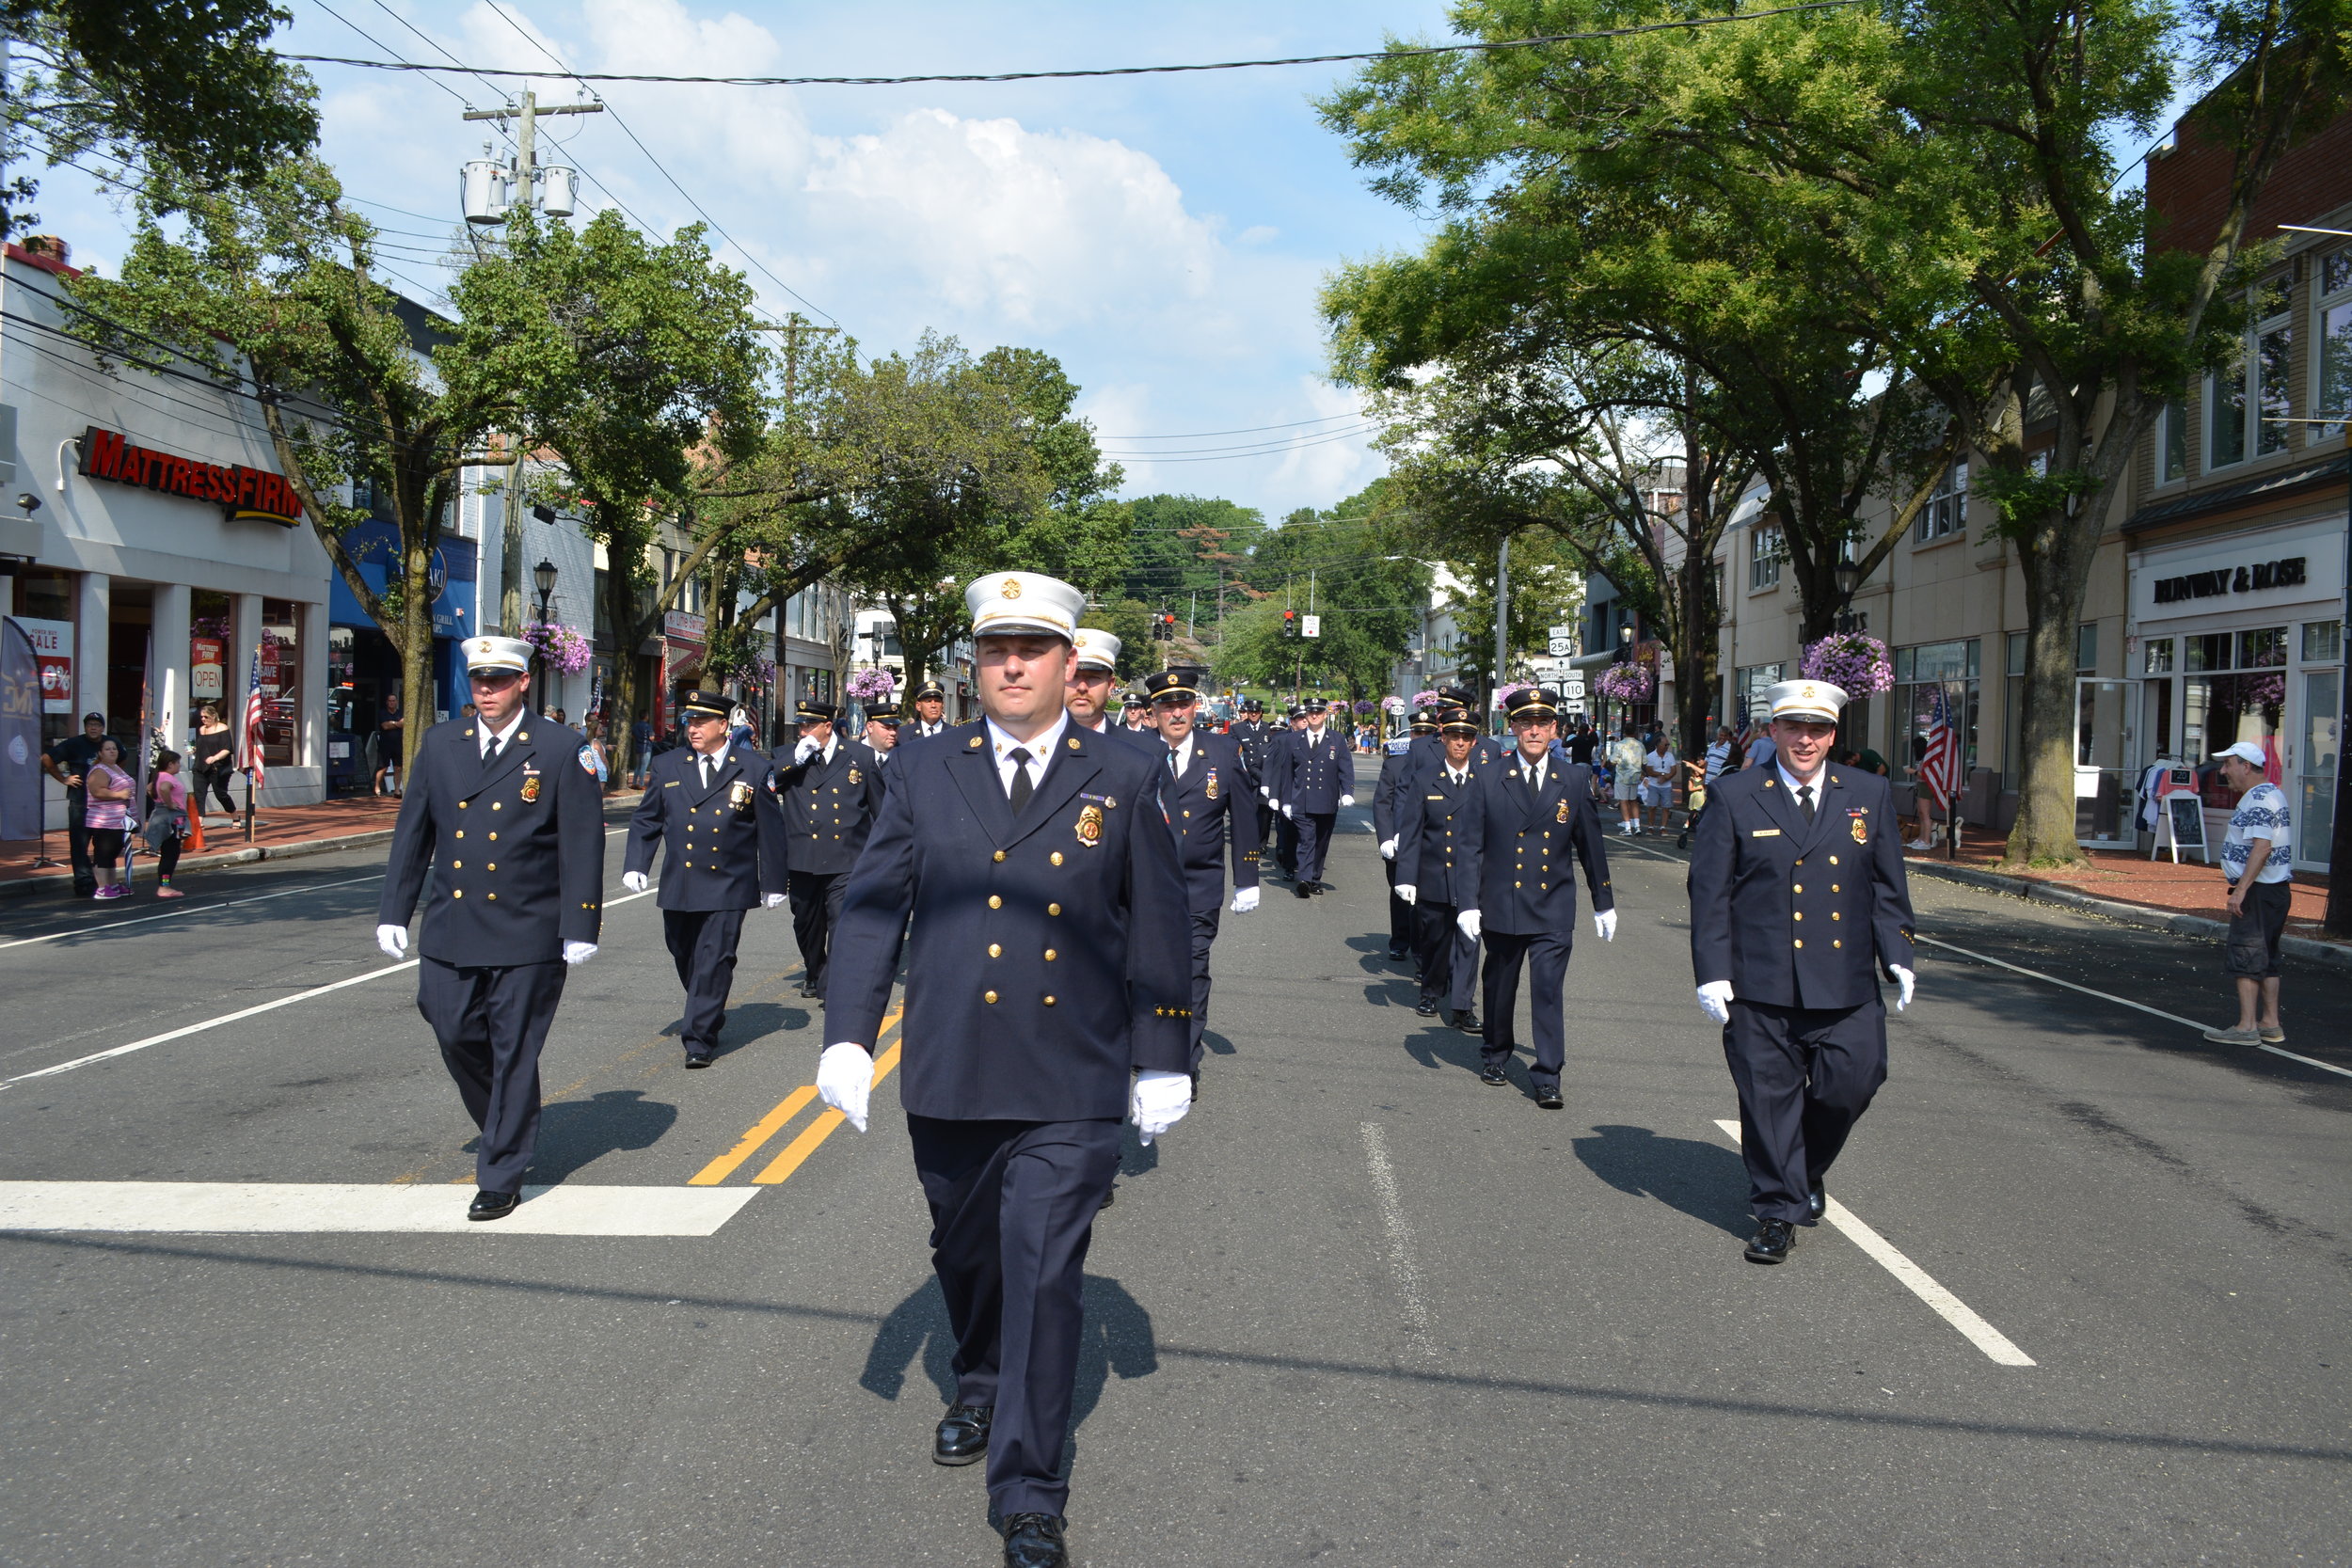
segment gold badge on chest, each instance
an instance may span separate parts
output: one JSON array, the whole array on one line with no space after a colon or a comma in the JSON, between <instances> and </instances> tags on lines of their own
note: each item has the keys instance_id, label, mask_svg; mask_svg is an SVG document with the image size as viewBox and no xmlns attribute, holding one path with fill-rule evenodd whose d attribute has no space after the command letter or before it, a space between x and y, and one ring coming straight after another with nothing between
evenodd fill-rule
<instances>
[{"instance_id":1,"label":"gold badge on chest","mask_svg":"<svg viewBox=\"0 0 2352 1568\"><path fill-rule=\"evenodd\" d=\"M728 800L731 808L739 813L751 805L754 798L751 784L739 780L731 784L728 794Z\"/></svg>"},{"instance_id":2,"label":"gold badge on chest","mask_svg":"<svg viewBox=\"0 0 2352 1568\"><path fill-rule=\"evenodd\" d=\"M1564 800L1558 803L1556 811L1555 821L1559 823L1566 823L1569 819L1570 807L1567 800Z\"/></svg>"},{"instance_id":3,"label":"gold badge on chest","mask_svg":"<svg viewBox=\"0 0 2352 1568\"><path fill-rule=\"evenodd\" d=\"M1853 841L1858 844L1867 844L1868 832L1867 818L1857 816L1850 818L1850 830Z\"/></svg>"},{"instance_id":4,"label":"gold badge on chest","mask_svg":"<svg viewBox=\"0 0 2352 1568\"><path fill-rule=\"evenodd\" d=\"M860 772L853 764L847 773L847 782L851 784L856 784L862 782Z\"/></svg>"},{"instance_id":5,"label":"gold badge on chest","mask_svg":"<svg viewBox=\"0 0 2352 1568\"><path fill-rule=\"evenodd\" d=\"M1091 803L1081 809L1074 829L1078 842L1089 847L1098 847L1102 839L1104 819L1102 809Z\"/></svg>"},{"instance_id":6,"label":"gold badge on chest","mask_svg":"<svg viewBox=\"0 0 2352 1568\"><path fill-rule=\"evenodd\" d=\"M541 780L537 775L526 777L522 784L520 791L520 800L527 803L533 802L540 797Z\"/></svg>"},{"instance_id":7,"label":"gold badge on chest","mask_svg":"<svg viewBox=\"0 0 2352 1568\"><path fill-rule=\"evenodd\" d=\"M1213 800L1219 799L1219 784L1216 772L1213 768L1208 773L1205 784L1205 799Z\"/></svg>"}]
</instances>

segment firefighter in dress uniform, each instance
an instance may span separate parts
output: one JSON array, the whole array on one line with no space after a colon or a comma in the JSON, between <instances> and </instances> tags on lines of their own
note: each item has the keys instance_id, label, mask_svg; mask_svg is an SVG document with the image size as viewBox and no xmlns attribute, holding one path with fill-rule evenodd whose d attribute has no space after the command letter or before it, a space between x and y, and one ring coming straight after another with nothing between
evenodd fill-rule
<instances>
[{"instance_id":1,"label":"firefighter in dress uniform","mask_svg":"<svg viewBox=\"0 0 2352 1568\"><path fill-rule=\"evenodd\" d=\"M885 787L877 772L835 733L840 709L824 702L803 702L795 714L801 732L790 765L771 768L765 785L781 805L786 830L787 886L796 941L804 964L800 995L821 996L847 877L864 847Z\"/></svg>"},{"instance_id":2,"label":"firefighter in dress uniform","mask_svg":"<svg viewBox=\"0 0 2352 1568\"><path fill-rule=\"evenodd\" d=\"M1124 644L1117 635L1097 628L1081 626L1073 633L1073 671L1065 693L1065 702L1073 723L1091 733L1131 743L1149 741L1140 749L1156 761L1157 741L1153 736L1140 736L1122 721L1111 719L1108 709L1116 689L1116 665Z\"/></svg>"},{"instance_id":3,"label":"firefighter in dress uniform","mask_svg":"<svg viewBox=\"0 0 2352 1568\"><path fill-rule=\"evenodd\" d=\"M1470 709L1457 706L1437 711L1441 748L1437 758L1414 770L1397 802L1396 894L1415 915L1415 958L1421 994L1416 1012L1424 1018L1446 1012L1454 1027L1474 1035L1482 1029L1475 1011L1479 943L1456 923L1460 909L1478 900L1456 868L1468 832L1477 774L1495 764L1480 755L1482 733Z\"/></svg>"},{"instance_id":4,"label":"firefighter in dress uniform","mask_svg":"<svg viewBox=\"0 0 2352 1568\"><path fill-rule=\"evenodd\" d=\"M1432 710L1422 709L1414 712L1406 736L1390 741L1384 749L1382 770L1375 787L1373 805L1375 832L1390 889L1390 934L1388 957L1394 961L1411 958L1415 952L1415 918L1412 907L1395 893L1400 877L1397 860L1400 806L1418 766L1413 752L1415 741L1437 738L1439 725Z\"/></svg>"},{"instance_id":5,"label":"firefighter in dress uniform","mask_svg":"<svg viewBox=\"0 0 2352 1568\"><path fill-rule=\"evenodd\" d=\"M760 787L772 766L763 752L734 739L724 697L696 689L684 694L679 705L687 743L653 759L647 785L629 825L622 881L633 892L644 892L658 847L665 851L657 902L662 912L664 939L688 999L681 1029L687 1069L706 1069L716 1056L735 970L743 913L754 907L776 908L787 901L785 823L772 795Z\"/></svg>"},{"instance_id":6,"label":"firefighter in dress uniform","mask_svg":"<svg viewBox=\"0 0 2352 1568\"><path fill-rule=\"evenodd\" d=\"M1262 860L1264 855L1275 813L1261 790L1268 769L1270 749L1279 732L1265 721L1262 700L1247 696L1238 703L1239 717L1229 732L1238 746L1250 787L1248 809L1241 822Z\"/></svg>"},{"instance_id":7,"label":"firefighter in dress uniform","mask_svg":"<svg viewBox=\"0 0 2352 1568\"><path fill-rule=\"evenodd\" d=\"M1507 1087L1505 1067L1515 1051L1515 1015L1521 970L1530 970L1532 1027L1535 1059L1530 1077L1537 1105L1550 1111L1564 1107L1559 1079L1565 1065L1564 980L1572 952L1577 909L1574 869L1581 863L1590 895L1597 935L1613 942L1616 920L1603 833L1586 767L1559 761L1550 749L1557 731L1557 697L1547 689L1524 689L1509 698L1505 712L1517 745L1510 754L1479 773L1458 842L1465 846L1456 862L1457 927L1486 944L1482 1083Z\"/></svg>"},{"instance_id":8,"label":"firefighter in dress uniform","mask_svg":"<svg viewBox=\"0 0 2352 1568\"><path fill-rule=\"evenodd\" d=\"M897 751L904 722L898 709L886 702L865 706L865 725L863 736L851 744L851 749L882 782L886 791L891 778L889 769L898 757Z\"/></svg>"},{"instance_id":9,"label":"firefighter in dress uniform","mask_svg":"<svg viewBox=\"0 0 2352 1568\"><path fill-rule=\"evenodd\" d=\"M1199 671L1176 668L1145 678L1162 747L1160 799L1176 836L1187 894L1192 954L1191 1068L1197 1091L1211 985L1210 958L1223 909L1227 861L1230 856L1233 892L1231 909L1238 914L1256 910L1260 897L1256 848L1248 844L1242 815L1253 795L1247 784L1247 770L1234 741L1199 726Z\"/></svg>"},{"instance_id":10,"label":"firefighter in dress uniform","mask_svg":"<svg viewBox=\"0 0 2352 1568\"><path fill-rule=\"evenodd\" d=\"M901 738L910 739L928 738L945 732L949 727L944 719L946 695L943 685L935 681L926 681L914 693L911 700L914 717Z\"/></svg>"},{"instance_id":11,"label":"firefighter in dress uniform","mask_svg":"<svg viewBox=\"0 0 2352 1568\"><path fill-rule=\"evenodd\" d=\"M1778 683L1767 692L1774 757L1716 779L1698 824L1689 875L1693 967L1699 1005L1723 1029L1726 1058L1740 1097L1742 1155L1758 1227L1744 1253L1754 1262L1775 1265L1788 1257L1797 1227L1816 1224L1826 1209L1825 1175L1887 1074L1885 1013L1878 980L1882 972L1898 984L1897 1010L1909 1006L1915 988L1912 912L1891 787L1883 776L1827 762L1847 693L1824 681Z\"/></svg>"},{"instance_id":12,"label":"firefighter in dress uniform","mask_svg":"<svg viewBox=\"0 0 2352 1568\"><path fill-rule=\"evenodd\" d=\"M1329 704L1319 695L1304 702L1305 724L1277 755L1271 796L1285 819L1296 825L1297 837L1295 895L1303 898L1330 890L1322 879L1338 809L1353 806L1355 779L1352 744L1325 722Z\"/></svg>"},{"instance_id":13,"label":"firefighter in dress uniform","mask_svg":"<svg viewBox=\"0 0 2352 1568\"><path fill-rule=\"evenodd\" d=\"M1297 883L1297 823L1282 812L1273 785L1278 776L1287 768L1290 752L1306 727L1306 709L1303 703L1293 703L1286 711L1285 727L1273 732L1267 747L1265 766L1260 776L1260 794L1267 808L1274 832L1274 860L1279 875Z\"/></svg>"},{"instance_id":14,"label":"firefighter in dress uniform","mask_svg":"<svg viewBox=\"0 0 2352 1568\"><path fill-rule=\"evenodd\" d=\"M1038 574L1006 571L968 585L983 720L912 749L850 884L826 1002L828 1045L818 1068L819 1094L863 1132L874 1076L872 1051L907 947L900 1091L916 1166L933 1219L932 1259L956 1341L954 1402L931 1436L934 1462L956 1465L986 1458L989 1498L1004 1536L1003 1561L1023 1568L1066 1564L1064 1451L1081 1338L1083 1266L1095 1217L1118 1166L1123 1116L1152 1143L1190 1108L1190 969L1185 897L1175 840L1154 800L1162 766L1138 748L1080 729L1065 706L1081 593Z\"/></svg>"},{"instance_id":15,"label":"firefighter in dress uniform","mask_svg":"<svg viewBox=\"0 0 2352 1568\"><path fill-rule=\"evenodd\" d=\"M429 869L437 872L417 939L420 1011L436 1034L443 1059L480 1133L470 1220L495 1220L514 1212L534 1148L540 1111L538 1058L564 989L567 969L596 954L601 918L604 831L595 753L580 734L528 713L529 644L517 639L476 636L463 642L476 717L436 724L426 733L404 795L380 900L376 940L389 957L405 956L409 923Z\"/></svg>"}]
</instances>

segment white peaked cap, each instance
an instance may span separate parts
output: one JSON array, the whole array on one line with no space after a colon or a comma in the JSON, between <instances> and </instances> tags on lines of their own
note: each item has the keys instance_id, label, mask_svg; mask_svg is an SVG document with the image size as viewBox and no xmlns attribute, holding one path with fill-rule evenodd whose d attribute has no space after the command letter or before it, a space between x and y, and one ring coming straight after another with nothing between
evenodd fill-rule
<instances>
[{"instance_id":1,"label":"white peaked cap","mask_svg":"<svg viewBox=\"0 0 2352 1568\"><path fill-rule=\"evenodd\" d=\"M1847 692L1839 687L1821 681L1802 679L1778 683L1767 690L1770 716L1773 719L1810 719L1836 723L1849 699Z\"/></svg>"},{"instance_id":2,"label":"white peaked cap","mask_svg":"<svg viewBox=\"0 0 2352 1568\"><path fill-rule=\"evenodd\" d=\"M1079 666L1114 671L1122 647L1122 641L1118 636L1097 628L1080 627L1074 632L1073 642Z\"/></svg>"},{"instance_id":3,"label":"white peaked cap","mask_svg":"<svg viewBox=\"0 0 2352 1568\"><path fill-rule=\"evenodd\" d=\"M520 639L494 636L478 636L465 640L463 646L469 671L508 671L527 673L530 668L532 651L529 643Z\"/></svg>"},{"instance_id":4,"label":"white peaked cap","mask_svg":"<svg viewBox=\"0 0 2352 1568\"><path fill-rule=\"evenodd\" d=\"M975 637L996 635L1048 635L1070 641L1074 639L1077 619L1084 607L1084 594L1073 586L1041 574L1009 571L983 575L966 585L965 597Z\"/></svg>"}]
</instances>

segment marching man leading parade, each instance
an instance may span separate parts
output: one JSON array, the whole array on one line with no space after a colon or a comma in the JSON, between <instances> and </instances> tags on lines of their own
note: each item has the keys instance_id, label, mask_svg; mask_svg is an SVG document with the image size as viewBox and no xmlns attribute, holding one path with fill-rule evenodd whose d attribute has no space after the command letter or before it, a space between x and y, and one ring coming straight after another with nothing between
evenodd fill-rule
<instances>
[{"instance_id":1,"label":"marching man leading parade","mask_svg":"<svg viewBox=\"0 0 2352 1568\"><path fill-rule=\"evenodd\" d=\"M787 901L785 825L772 794L760 787L771 767L765 753L733 739L725 698L695 689L683 694L679 705L687 745L665 752L652 762L647 786L630 821L622 881L632 892L644 892L657 847L666 848L657 902L662 912L664 940L688 997L681 1031L686 1069L706 1069L716 1056L719 1035L724 1024L744 911L762 905L772 910Z\"/></svg>"},{"instance_id":2,"label":"marching man leading parade","mask_svg":"<svg viewBox=\"0 0 2352 1568\"><path fill-rule=\"evenodd\" d=\"M463 642L476 718L437 723L426 733L404 795L378 911L377 943L389 957L402 958L409 944L406 927L429 870L437 873L418 938L419 1009L436 1034L443 1059L480 1133L470 1220L497 1220L515 1211L532 1154L540 1115L538 1059L564 990L566 970L596 954L601 921L604 835L595 752L578 732L527 713L531 645L518 639L476 636Z\"/></svg>"},{"instance_id":3,"label":"marching man leading parade","mask_svg":"<svg viewBox=\"0 0 2352 1568\"><path fill-rule=\"evenodd\" d=\"M1269 785L1274 804L1297 832L1294 894L1302 898L1328 891L1330 885L1322 879L1338 810L1354 804L1354 761L1351 742L1327 726L1328 703L1319 695L1304 702L1305 726L1276 747Z\"/></svg>"},{"instance_id":4,"label":"marching man leading parade","mask_svg":"<svg viewBox=\"0 0 2352 1568\"><path fill-rule=\"evenodd\" d=\"M1724 1047L1740 1101L1741 1148L1757 1230L1744 1255L1756 1263L1777 1264L1788 1257L1798 1226L1815 1225L1826 1210L1825 1177L1887 1073L1885 1014L1879 985L1880 970L1898 984L1897 1010L1909 1005L1915 985L1911 908L1890 785L1883 777L1827 762L1847 693L1822 681L1798 680L1773 686L1768 693L1773 759L1719 778L1700 816L1688 879L1693 967L1699 1005L1724 1027Z\"/></svg>"},{"instance_id":5,"label":"marching man leading parade","mask_svg":"<svg viewBox=\"0 0 2352 1568\"><path fill-rule=\"evenodd\" d=\"M803 702L796 711L800 733L791 764L770 769L765 785L781 806L786 832L787 886L797 945L804 962L800 995L821 997L847 878L866 844L884 787L879 773L835 734L839 708L823 702Z\"/></svg>"},{"instance_id":6,"label":"marching man leading parade","mask_svg":"<svg viewBox=\"0 0 2352 1568\"><path fill-rule=\"evenodd\" d=\"M932 1459L946 1465L986 1459L988 1494L1010 1568L1048 1568L1069 1561L1063 1532L1068 1483L1061 1471L1082 1330L1082 1272L1095 1217L1117 1170L1123 1117L1148 1144L1175 1125L1191 1106L1189 919L1175 840L1155 800L1164 766L1136 745L1080 730L1065 707L1082 594L1064 582L1009 571L968 585L982 719L910 750L848 889L826 1002L827 1036L817 1087L861 1132L866 1125L876 1042L905 944L908 950L900 1096L932 1224L932 1259L956 1340L954 1400L933 1434Z\"/></svg>"},{"instance_id":7,"label":"marching man leading parade","mask_svg":"<svg viewBox=\"0 0 2352 1568\"><path fill-rule=\"evenodd\" d=\"M1535 1062L1530 1076L1538 1106L1551 1111L1564 1107L1560 1080L1565 1064L1564 981L1572 952L1577 909L1572 859L1581 864L1593 904L1596 931L1605 941L1613 941L1615 916L1606 852L1588 768L1557 760L1550 748L1557 732L1557 696L1547 689L1523 689L1510 696L1505 711L1517 746L1475 777L1473 801L1459 830L1455 874L1458 929L1486 946L1482 1083L1506 1086L1505 1067L1515 1051L1515 1014L1521 969L1531 972L1531 1009Z\"/></svg>"}]
</instances>

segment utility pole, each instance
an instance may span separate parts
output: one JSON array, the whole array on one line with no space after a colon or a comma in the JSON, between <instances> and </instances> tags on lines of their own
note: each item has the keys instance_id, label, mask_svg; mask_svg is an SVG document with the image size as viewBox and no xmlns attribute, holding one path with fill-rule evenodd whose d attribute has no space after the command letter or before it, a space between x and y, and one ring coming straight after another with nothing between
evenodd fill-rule
<instances>
[{"instance_id":1,"label":"utility pole","mask_svg":"<svg viewBox=\"0 0 2352 1568\"><path fill-rule=\"evenodd\" d=\"M837 326L818 327L796 310L789 313L786 323L767 328L786 335L786 372L784 392L784 403L788 412L794 405L797 392L797 375L802 334L827 335L837 333L842 329Z\"/></svg>"},{"instance_id":2,"label":"utility pole","mask_svg":"<svg viewBox=\"0 0 2352 1568\"><path fill-rule=\"evenodd\" d=\"M602 103L589 103L540 107L534 90L525 89L516 102L490 110L466 110L461 118L467 121L518 120L517 151L512 167L513 186L520 204L530 211L539 207L539 168L536 156L535 121L540 115L580 115L605 112ZM505 488L500 560L500 616L502 634L511 637L522 636L523 594L520 586L523 552L521 541L523 455L520 435L511 435L510 476Z\"/></svg>"},{"instance_id":3,"label":"utility pole","mask_svg":"<svg viewBox=\"0 0 2352 1568\"><path fill-rule=\"evenodd\" d=\"M1507 533L1502 540L1498 549L1495 654L1492 689L1499 692L1506 678L1509 585L1508 567L1510 539Z\"/></svg>"}]
</instances>

